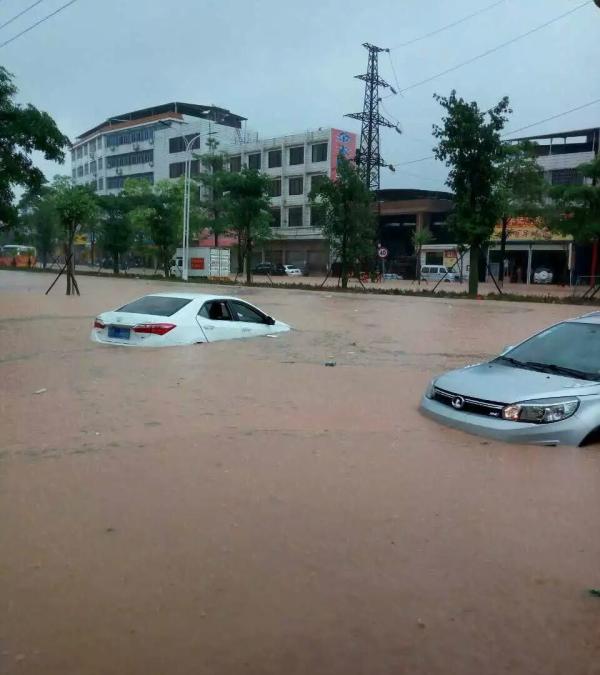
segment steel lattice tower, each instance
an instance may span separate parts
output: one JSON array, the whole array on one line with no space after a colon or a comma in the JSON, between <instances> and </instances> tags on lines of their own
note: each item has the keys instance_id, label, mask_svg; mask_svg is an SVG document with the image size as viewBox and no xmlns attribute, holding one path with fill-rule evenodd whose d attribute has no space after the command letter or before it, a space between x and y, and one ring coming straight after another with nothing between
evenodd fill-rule
<instances>
[{"instance_id":1,"label":"steel lattice tower","mask_svg":"<svg viewBox=\"0 0 600 675\"><path fill-rule=\"evenodd\" d=\"M397 93L390 85L378 75L378 56L380 52L389 52L389 49L384 49L368 43L362 43L368 51L368 64L367 73L355 76L356 78L365 81L363 113L352 113L344 116L360 120L362 124L361 128L360 147L356 154L356 163L360 174L366 186L373 191L378 190L380 186L380 168L385 165L380 155L380 139L379 130L380 126L392 128L401 133L399 127L382 116L379 112L379 88L390 88L392 92Z\"/></svg>"}]
</instances>

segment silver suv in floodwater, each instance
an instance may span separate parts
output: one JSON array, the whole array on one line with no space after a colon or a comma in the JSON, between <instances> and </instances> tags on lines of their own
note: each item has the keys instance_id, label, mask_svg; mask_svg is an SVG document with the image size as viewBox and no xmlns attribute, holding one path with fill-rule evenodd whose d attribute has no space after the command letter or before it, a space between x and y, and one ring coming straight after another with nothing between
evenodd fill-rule
<instances>
[{"instance_id":1,"label":"silver suv in floodwater","mask_svg":"<svg viewBox=\"0 0 600 675\"><path fill-rule=\"evenodd\" d=\"M600 440L600 311L559 323L538 333L516 346L507 348L501 355L488 362L449 372L433 380L429 385L421 401L421 410L427 415L445 424L470 432L506 441L547 445L583 445Z\"/></svg>"}]
</instances>

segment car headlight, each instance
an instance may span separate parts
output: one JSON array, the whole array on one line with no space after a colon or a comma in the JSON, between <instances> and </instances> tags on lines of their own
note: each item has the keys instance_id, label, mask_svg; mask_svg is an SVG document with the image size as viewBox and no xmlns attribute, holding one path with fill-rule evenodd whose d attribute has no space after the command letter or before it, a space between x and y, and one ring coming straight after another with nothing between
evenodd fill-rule
<instances>
[{"instance_id":1,"label":"car headlight","mask_svg":"<svg viewBox=\"0 0 600 675\"><path fill-rule=\"evenodd\" d=\"M572 416L578 409L580 402L577 398L569 398L567 399L549 399L523 402L509 405L504 408L502 412L502 417L506 420L529 423L536 423L540 424L556 422L564 420Z\"/></svg>"},{"instance_id":2,"label":"car headlight","mask_svg":"<svg viewBox=\"0 0 600 675\"><path fill-rule=\"evenodd\" d=\"M434 394L435 384L436 380L434 379L429 382L425 391L425 397L429 399L433 399L434 398Z\"/></svg>"}]
</instances>

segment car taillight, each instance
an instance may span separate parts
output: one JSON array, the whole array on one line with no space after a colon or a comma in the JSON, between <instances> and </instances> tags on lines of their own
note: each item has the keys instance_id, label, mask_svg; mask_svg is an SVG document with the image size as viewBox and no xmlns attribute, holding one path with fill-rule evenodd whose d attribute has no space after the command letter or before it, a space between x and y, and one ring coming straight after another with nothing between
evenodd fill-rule
<instances>
[{"instance_id":1,"label":"car taillight","mask_svg":"<svg viewBox=\"0 0 600 675\"><path fill-rule=\"evenodd\" d=\"M147 324L139 324L133 327L133 331L136 333L141 333L159 335L164 335L176 327L176 324L164 323L149 323Z\"/></svg>"},{"instance_id":2,"label":"car taillight","mask_svg":"<svg viewBox=\"0 0 600 675\"><path fill-rule=\"evenodd\" d=\"M98 318L97 317L94 321L94 328L97 329L104 329L105 327L105 323Z\"/></svg>"}]
</instances>

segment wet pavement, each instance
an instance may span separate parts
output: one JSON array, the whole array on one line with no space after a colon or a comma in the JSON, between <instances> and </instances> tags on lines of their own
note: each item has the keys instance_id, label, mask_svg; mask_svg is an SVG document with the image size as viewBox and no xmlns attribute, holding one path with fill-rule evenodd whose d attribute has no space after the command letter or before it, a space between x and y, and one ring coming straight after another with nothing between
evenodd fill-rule
<instances>
[{"instance_id":1,"label":"wet pavement","mask_svg":"<svg viewBox=\"0 0 600 675\"><path fill-rule=\"evenodd\" d=\"M497 674L590 675L600 673L600 602L585 591L600 584L600 449L542 448L498 444L441 427L417 414L418 399L431 375L487 357L551 322L581 313L577 307L495 302L333 294L264 288L224 290L244 297L296 329L279 337L157 350L102 347L87 340L94 315L153 290L184 288L158 282L80 277L81 297L65 297L63 284L44 297L49 277L39 274L0 271L0 672L53 675L245 674L262 675Z\"/></svg>"}]
</instances>

